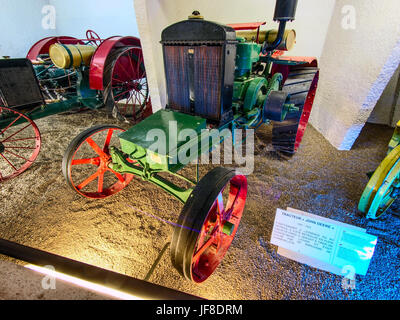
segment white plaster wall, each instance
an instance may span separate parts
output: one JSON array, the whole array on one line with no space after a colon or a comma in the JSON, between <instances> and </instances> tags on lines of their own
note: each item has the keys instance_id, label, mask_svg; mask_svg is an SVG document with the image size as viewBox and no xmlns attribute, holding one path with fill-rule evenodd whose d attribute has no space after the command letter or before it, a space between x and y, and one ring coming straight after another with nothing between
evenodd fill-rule
<instances>
[{"instance_id":1,"label":"white plaster wall","mask_svg":"<svg viewBox=\"0 0 400 320\"><path fill-rule=\"evenodd\" d=\"M367 122L373 123L387 125L394 127L400 119L400 69L399 67L392 77L379 100L369 118Z\"/></svg>"},{"instance_id":2,"label":"white plaster wall","mask_svg":"<svg viewBox=\"0 0 400 320\"><path fill-rule=\"evenodd\" d=\"M57 34L62 35L73 36L79 38L85 38L86 30L91 29L98 33L100 37L105 38L116 35L127 36L138 36L138 32L133 2L132 0L116 0L112 1L108 0L49 0L51 4L55 6L57 14Z\"/></svg>"},{"instance_id":3,"label":"white plaster wall","mask_svg":"<svg viewBox=\"0 0 400 320\"><path fill-rule=\"evenodd\" d=\"M32 45L40 39L49 36L55 35L57 31L50 29L47 30L42 27L42 20L44 16L42 13L42 7L49 4L49 0L0 0L0 57L5 56L10 56L14 58L18 58L25 57Z\"/></svg>"},{"instance_id":4,"label":"white plaster wall","mask_svg":"<svg viewBox=\"0 0 400 320\"><path fill-rule=\"evenodd\" d=\"M160 43L162 30L170 24L186 19L195 10L199 10L205 19L222 23L234 23L245 22L266 21L267 25L262 27L267 30L277 28L278 24L272 21L275 5L275 0L201 0L134 0L135 8L140 37L141 37L153 106L154 111L166 105L166 93L162 52L162 48ZM322 52L334 5L336 0L299 0L296 19L293 23L289 23L288 28L296 28L297 36L297 43L295 47L289 54L294 55L303 55L320 57Z\"/></svg>"},{"instance_id":5,"label":"white plaster wall","mask_svg":"<svg viewBox=\"0 0 400 320\"><path fill-rule=\"evenodd\" d=\"M400 62L400 0L337 0L330 25L320 63L321 73L319 89L310 121L334 146L342 150L347 150L351 148ZM354 6L356 14L356 29L343 30L341 23L343 18L342 7L349 4Z\"/></svg>"}]
</instances>

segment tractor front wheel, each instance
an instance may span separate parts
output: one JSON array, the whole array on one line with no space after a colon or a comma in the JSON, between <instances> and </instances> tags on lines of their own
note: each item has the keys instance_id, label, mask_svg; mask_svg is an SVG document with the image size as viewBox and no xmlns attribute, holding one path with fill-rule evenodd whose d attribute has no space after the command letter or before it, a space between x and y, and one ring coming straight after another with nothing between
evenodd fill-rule
<instances>
[{"instance_id":1,"label":"tractor front wheel","mask_svg":"<svg viewBox=\"0 0 400 320\"><path fill-rule=\"evenodd\" d=\"M173 266L187 279L196 283L200 283L208 279L222 261L236 234L243 212L247 195L247 178L243 175L237 174L234 169L228 169L219 167L209 172L197 185L183 208L173 232L171 244L171 258Z\"/></svg>"}]
</instances>

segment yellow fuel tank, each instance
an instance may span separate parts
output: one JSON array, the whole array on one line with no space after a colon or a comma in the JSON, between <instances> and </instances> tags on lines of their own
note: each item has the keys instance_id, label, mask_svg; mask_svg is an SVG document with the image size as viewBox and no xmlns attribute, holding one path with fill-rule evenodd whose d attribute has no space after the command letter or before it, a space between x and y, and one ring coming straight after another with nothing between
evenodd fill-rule
<instances>
[{"instance_id":1,"label":"yellow fuel tank","mask_svg":"<svg viewBox=\"0 0 400 320\"><path fill-rule=\"evenodd\" d=\"M286 30L284 34L283 39L281 43L276 50L290 51L294 46L296 41L296 34L295 30ZM264 43L266 39L268 43L271 44L273 43L277 36L278 30L271 30L267 31L259 31L259 39L258 43ZM237 37L242 37L249 41L255 41L257 36L257 30L253 30L249 31L237 31Z\"/></svg>"},{"instance_id":2,"label":"yellow fuel tank","mask_svg":"<svg viewBox=\"0 0 400 320\"><path fill-rule=\"evenodd\" d=\"M90 45L82 45L60 44L54 44L50 46L49 53L51 59L55 66L62 69L66 69L74 67L78 67L82 65L89 66L92 57L96 49L96 48Z\"/></svg>"}]
</instances>

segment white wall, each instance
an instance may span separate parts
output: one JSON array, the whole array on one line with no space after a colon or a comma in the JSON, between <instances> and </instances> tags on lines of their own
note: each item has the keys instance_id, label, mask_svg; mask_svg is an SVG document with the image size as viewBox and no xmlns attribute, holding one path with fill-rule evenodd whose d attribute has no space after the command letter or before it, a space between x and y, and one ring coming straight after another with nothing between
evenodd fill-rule
<instances>
[{"instance_id":1,"label":"white wall","mask_svg":"<svg viewBox=\"0 0 400 320\"><path fill-rule=\"evenodd\" d=\"M272 21L275 5L275 0L217 0L173 0L134 0L139 32L141 37L153 106L154 111L166 105L164 70L162 56L162 48L159 42L161 38L161 31L170 24L186 19L195 10L199 10L205 19L221 23L234 23L245 22L266 21L267 25L262 27L267 30L277 28L278 24ZM297 43L294 49L287 54L291 55L321 56L334 5L336 0L299 0L296 19L293 23L289 23L288 28L296 28L297 36Z\"/></svg>"},{"instance_id":2,"label":"white wall","mask_svg":"<svg viewBox=\"0 0 400 320\"><path fill-rule=\"evenodd\" d=\"M85 38L85 34L86 30L91 29L98 33L100 37L105 38L116 35L127 36L138 36L138 32L133 2L133 0L49 0L51 4L55 6L57 14L57 35L72 36L79 38Z\"/></svg>"},{"instance_id":3,"label":"white wall","mask_svg":"<svg viewBox=\"0 0 400 320\"><path fill-rule=\"evenodd\" d=\"M56 31L51 29L47 30L43 29L42 24L43 14L41 13L43 6L48 5L50 0L0 0L0 57L7 55L16 58L25 57L32 45L39 40L45 37L55 35Z\"/></svg>"},{"instance_id":4,"label":"white wall","mask_svg":"<svg viewBox=\"0 0 400 320\"><path fill-rule=\"evenodd\" d=\"M342 150L350 150L353 145L392 76L400 64L400 0L337 0L320 63L321 73L318 91L310 121L314 127L318 130L336 147ZM344 15L341 9L350 3L353 5L356 13L356 24L355 29L343 29L342 23Z\"/></svg>"},{"instance_id":5,"label":"white wall","mask_svg":"<svg viewBox=\"0 0 400 320\"><path fill-rule=\"evenodd\" d=\"M79 38L85 38L85 33L87 29L93 29L103 38L116 35L123 35L138 36L138 32L134 8L132 0L116 0L112 1L106 0L0 0L0 57L7 55L16 58L25 57L31 46L40 39L50 36L62 35L63 36L73 36ZM56 10L56 22L55 29L44 29L42 26L42 20L45 16L42 12L42 8L47 5L53 5Z\"/></svg>"}]
</instances>

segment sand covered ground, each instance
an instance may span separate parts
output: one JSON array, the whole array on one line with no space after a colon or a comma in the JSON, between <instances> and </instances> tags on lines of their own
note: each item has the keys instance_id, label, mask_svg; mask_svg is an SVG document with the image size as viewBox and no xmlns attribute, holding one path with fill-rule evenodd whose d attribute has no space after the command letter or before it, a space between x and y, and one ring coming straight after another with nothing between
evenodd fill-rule
<instances>
[{"instance_id":1,"label":"sand covered ground","mask_svg":"<svg viewBox=\"0 0 400 320\"><path fill-rule=\"evenodd\" d=\"M357 213L358 201L367 182L366 172L374 170L385 156L393 129L367 124L352 151L336 151L311 125L307 130L300 151L290 160L279 159L271 150L271 128L265 126L257 132L255 173L248 177L249 191L245 212L235 240L219 268L204 284L194 285L183 279L173 268L167 251L149 281L209 299L400 299L400 216L398 203L393 210L378 221L368 221ZM83 130L97 124L116 124L101 112L92 112L52 116L37 122L42 134L43 146L38 159L27 172L15 179L0 185L0 233L2 238L41 249L138 278L144 278L166 242L170 241L173 227L150 216L155 215L167 221L175 222L182 206L178 201L149 183L136 179L122 192L106 200L90 200L79 196L68 187L61 172L61 162L64 151L72 139ZM379 239L368 273L365 277L357 276L356 291L342 290L341 277L300 264L277 255L275 246L269 244L276 208L295 208L365 228ZM213 166L201 166L201 176L207 173ZM194 177L195 169L191 166L183 172Z\"/></svg>"}]
</instances>

